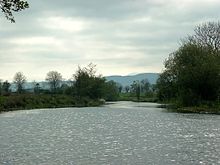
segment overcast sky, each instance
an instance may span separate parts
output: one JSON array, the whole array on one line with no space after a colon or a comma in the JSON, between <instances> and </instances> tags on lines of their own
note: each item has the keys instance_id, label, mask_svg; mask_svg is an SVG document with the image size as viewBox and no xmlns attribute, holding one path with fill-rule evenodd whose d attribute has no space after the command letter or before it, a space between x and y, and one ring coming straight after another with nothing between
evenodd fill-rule
<instances>
[{"instance_id":1,"label":"overcast sky","mask_svg":"<svg viewBox=\"0 0 220 165\"><path fill-rule=\"evenodd\" d=\"M29 81L38 80L44 80L47 72L53 70L60 72L65 79L69 79L76 70L78 65L85 66L91 62L97 65L98 72L105 76L108 75L125 75L144 72L161 72L163 68L163 63L170 53L176 50L180 43L180 39L192 34L195 26L206 21L217 21L220 16L220 0L28 0L30 8L22 12L15 14L16 22L14 25L5 19L3 14L0 15L0 79L7 80L12 80L15 73L19 71L23 72Z\"/></svg>"}]
</instances>

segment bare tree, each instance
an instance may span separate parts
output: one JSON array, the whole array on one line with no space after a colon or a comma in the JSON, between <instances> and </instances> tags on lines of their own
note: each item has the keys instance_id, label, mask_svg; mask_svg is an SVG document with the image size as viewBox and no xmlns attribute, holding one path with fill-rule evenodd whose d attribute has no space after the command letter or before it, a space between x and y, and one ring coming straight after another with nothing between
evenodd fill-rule
<instances>
[{"instance_id":1,"label":"bare tree","mask_svg":"<svg viewBox=\"0 0 220 165\"><path fill-rule=\"evenodd\" d=\"M208 48L212 51L215 52L219 52L220 50L220 22L207 22L209 23L204 23L200 25L196 26L196 28L194 30L195 34L193 36L189 36L185 42L187 43L190 42L194 44L196 44L202 47L204 47Z\"/></svg>"},{"instance_id":2,"label":"bare tree","mask_svg":"<svg viewBox=\"0 0 220 165\"><path fill-rule=\"evenodd\" d=\"M56 71L51 71L49 72L48 72L45 80L48 81L48 82L50 86L51 91L54 93L56 92L58 87L60 86L60 82L62 81L62 75Z\"/></svg>"},{"instance_id":3,"label":"bare tree","mask_svg":"<svg viewBox=\"0 0 220 165\"><path fill-rule=\"evenodd\" d=\"M14 15L13 17L13 12L18 12L27 8L29 8L29 3L28 5L27 1L19 0L0 0L0 7L1 11L5 14L5 17L13 23L15 22Z\"/></svg>"},{"instance_id":4,"label":"bare tree","mask_svg":"<svg viewBox=\"0 0 220 165\"><path fill-rule=\"evenodd\" d=\"M16 84L17 90L18 93L22 93L23 91L23 86L26 81L26 78L22 72L17 72L14 77L14 83Z\"/></svg>"}]
</instances>

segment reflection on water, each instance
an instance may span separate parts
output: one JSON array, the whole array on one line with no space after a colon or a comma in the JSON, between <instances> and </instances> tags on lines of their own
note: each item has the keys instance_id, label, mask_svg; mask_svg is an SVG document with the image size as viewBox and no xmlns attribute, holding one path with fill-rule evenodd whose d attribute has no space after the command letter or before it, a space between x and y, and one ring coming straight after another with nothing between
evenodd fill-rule
<instances>
[{"instance_id":1,"label":"reflection on water","mask_svg":"<svg viewBox=\"0 0 220 165\"><path fill-rule=\"evenodd\" d=\"M164 113L163 109L157 108L157 104L151 103L118 102L97 108L72 108L23 111L19 111L0 114L0 164L84 164L180 164L220 164L220 116L216 115L187 114L169 113Z\"/></svg>"}]
</instances>

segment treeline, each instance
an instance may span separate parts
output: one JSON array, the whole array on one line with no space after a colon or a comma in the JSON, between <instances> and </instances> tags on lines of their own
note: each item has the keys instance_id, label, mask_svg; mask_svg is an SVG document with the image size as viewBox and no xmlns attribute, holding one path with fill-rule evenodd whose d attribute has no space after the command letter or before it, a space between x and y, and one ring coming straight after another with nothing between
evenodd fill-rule
<instances>
[{"instance_id":1,"label":"treeline","mask_svg":"<svg viewBox=\"0 0 220 165\"><path fill-rule=\"evenodd\" d=\"M219 111L220 87L220 22L209 22L198 26L194 30L194 35L189 36L182 41L181 45L178 50L170 54L169 58L165 62L165 68L163 72L160 76L157 82L157 89L158 97L161 101L170 102L174 104L178 107L197 107L193 109L196 111L206 111L210 109L212 110Z\"/></svg>"},{"instance_id":2,"label":"treeline","mask_svg":"<svg viewBox=\"0 0 220 165\"><path fill-rule=\"evenodd\" d=\"M127 101L144 101L155 102L157 101L156 94L156 85L154 84L150 84L148 80L149 79L144 79L140 81L139 80L133 81L133 83L128 86L122 87L122 85L119 89L120 93L120 100Z\"/></svg>"},{"instance_id":3,"label":"treeline","mask_svg":"<svg viewBox=\"0 0 220 165\"><path fill-rule=\"evenodd\" d=\"M45 79L50 87L50 90L42 89L39 83L35 82L34 88L32 92L26 91L24 87L27 80L23 73L19 72L15 74L13 81L16 87L16 92L11 92L10 87L11 84L8 81L0 82L0 110L6 110L24 108L37 108L54 107L77 106L96 106L104 103L104 100L109 101L114 101L118 99L119 95L119 89L117 84L113 81L107 82L105 78L100 75L96 75L96 65L90 64L86 67L78 67L78 70L73 74L72 79L69 84L62 84L63 79L61 74L56 71L52 71L48 72Z\"/></svg>"}]
</instances>

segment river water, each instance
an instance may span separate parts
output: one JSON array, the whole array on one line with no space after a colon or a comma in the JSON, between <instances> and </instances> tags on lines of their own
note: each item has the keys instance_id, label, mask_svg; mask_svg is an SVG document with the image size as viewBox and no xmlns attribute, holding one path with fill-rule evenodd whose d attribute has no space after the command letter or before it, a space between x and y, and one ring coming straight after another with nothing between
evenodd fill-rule
<instances>
[{"instance_id":1,"label":"river water","mask_svg":"<svg viewBox=\"0 0 220 165\"><path fill-rule=\"evenodd\" d=\"M116 164L114 165L128 164L135 165L142 164L175 165L182 164L186 165L190 164L194 165L199 164L220 164L220 115L214 115L192 114L168 113L163 109L157 108L158 104L149 103L117 102L113 104L109 104L102 107L82 108L70 108L21 111L9 112L0 114L0 165L15 165L25 164L30 165L59 165L64 164L83 165Z\"/></svg>"}]
</instances>

